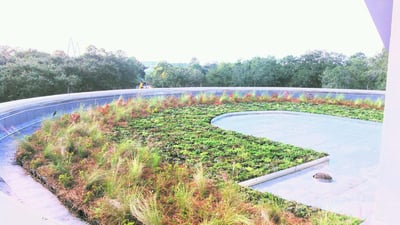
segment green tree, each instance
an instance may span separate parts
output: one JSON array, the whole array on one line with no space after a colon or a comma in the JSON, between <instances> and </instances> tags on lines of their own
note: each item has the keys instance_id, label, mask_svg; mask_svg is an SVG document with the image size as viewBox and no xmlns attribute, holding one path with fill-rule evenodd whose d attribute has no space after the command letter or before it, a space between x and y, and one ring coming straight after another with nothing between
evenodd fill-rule
<instances>
[{"instance_id":1,"label":"green tree","mask_svg":"<svg viewBox=\"0 0 400 225\"><path fill-rule=\"evenodd\" d=\"M358 53L353 55L348 59L344 65L339 65L333 68L329 68L324 72L322 80L322 86L326 88L334 88L357 89L367 89L368 85L368 81L365 75L368 70L368 61L366 56L362 53Z\"/></svg>"},{"instance_id":2,"label":"green tree","mask_svg":"<svg viewBox=\"0 0 400 225\"><path fill-rule=\"evenodd\" d=\"M287 86L285 87L290 87L294 86L293 76L297 73L298 67L298 59L295 57L291 55L289 55L279 60L280 67L281 85L282 87Z\"/></svg>"},{"instance_id":3,"label":"green tree","mask_svg":"<svg viewBox=\"0 0 400 225\"><path fill-rule=\"evenodd\" d=\"M6 101L16 99L49 95L57 92L55 81L55 78L57 74L56 68L50 65L43 63L40 59L28 57L28 58L17 59L14 63L8 63L2 66L0 70L0 82L1 86L0 91L1 101Z\"/></svg>"},{"instance_id":4,"label":"green tree","mask_svg":"<svg viewBox=\"0 0 400 225\"><path fill-rule=\"evenodd\" d=\"M210 86L222 86L220 87L227 86L232 86L234 85L233 80L233 65L230 63L219 63L217 67L210 70L208 72L206 75L207 84Z\"/></svg>"},{"instance_id":5,"label":"green tree","mask_svg":"<svg viewBox=\"0 0 400 225\"><path fill-rule=\"evenodd\" d=\"M75 59L78 66L78 71L74 71L75 74L79 74L81 81L81 85L78 89L81 91L108 90L112 89L131 88L135 87L144 76L144 66L134 58L129 58L125 56L123 52L107 52L103 49L98 49L93 46L89 46L85 54ZM77 70L75 66L72 70Z\"/></svg>"},{"instance_id":6,"label":"green tree","mask_svg":"<svg viewBox=\"0 0 400 225\"><path fill-rule=\"evenodd\" d=\"M298 61L296 72L293 77L292 81L292 85L296 87L311 87L318 88L322 87L322 78L323 74L326 69L334 67L342 63L339 57L332 57L332 54L325 51L312 51L299 57L297 63Z\"/></svg>"},{"instance_id":7,"label":"green tree","mask_svg":"<svg viewBox=\"0 0 400 225\"><path fill-rule=\"evenodd\" d=\"M98 49L94 46L90 46L85 54L79 57L71 58L61 51L57 51L52 54L36 51L38 50L19 51L6 47L0 47L0 101L6 101L24 98L55 94L73 92L113 89L126 88L131 88L135 86L144 75L144 66L134 58L127 58L122 51L112 52L107 52L103 49Z\"/></svg>"},{"instance_id":8,"label":"green tree","mask_svg":"<svg viewBox=\"0 0 400 225\"><path fill-rule=\"evenodd\" d=\"M366 81L366 89L385 90L386 86L387 67L388 63L388 55L385 49L383 49L380 53L375 56L368 59L368 69L364 74Z\"/></svg>"},{"instance_id":9,"label":"green tree","mask_svg":"<svg viewBox=\"0 0 400 225\"><path fill-rule=\"evenodd\" d=\"M248 79L252 82L252 86L282 86L286 82L280 68L282 66L278 62L275 57L269 56L271 57L263 58L257 57L250 60L250 68L249 66L250 71L249 73L250 75Z\"/></svg>"},{"instance_id":10,"label":"green tree","mask_svg":"<svg viewBox=\"0 0 400 225\"><path fill-rule=\"evenodd\" d=\"M173 65L165 61L161 62L159 62L154 68L152 72L145 77L147 82L151 83L152 86L157 87L169 87L170 83L168 80L171 75L173 69Z\"/></svg>"}]
</instances>

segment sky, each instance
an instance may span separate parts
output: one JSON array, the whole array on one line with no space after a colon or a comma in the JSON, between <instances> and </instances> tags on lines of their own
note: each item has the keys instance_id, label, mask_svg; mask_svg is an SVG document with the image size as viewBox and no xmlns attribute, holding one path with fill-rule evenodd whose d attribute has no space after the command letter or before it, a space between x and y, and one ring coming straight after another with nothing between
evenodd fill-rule
<instances>
[{"instance_id":1,"label":"sky","mask_svg":"<svg viewBox=\"0 0 400 225\"><path fill-rule=\"evenodd\" d=\"M0 44L16 48L31 49L52 53L56 50L61 50L73 56L79 53L72 50L71 39L75 47L79 46L80 53L84 53L88 45L92 45L110 51L122 50L129 56L135 57L140 61L149 61L188 62L195 56L201 63L214 62L231 62L259 57L273 56L280 58L290 55L301 55L313 50L322 50L344 54L349 56L361 51L370 57L382 51L383 45L363 0L139 0L0 0L1 5L0 12Z\"/></svg>"}]
</instances>

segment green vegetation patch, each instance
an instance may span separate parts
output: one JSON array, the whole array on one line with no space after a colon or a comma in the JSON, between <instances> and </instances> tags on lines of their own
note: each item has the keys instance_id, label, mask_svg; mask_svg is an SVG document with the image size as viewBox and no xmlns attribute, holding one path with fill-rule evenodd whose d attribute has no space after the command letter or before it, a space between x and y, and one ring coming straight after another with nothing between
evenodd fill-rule
<instances>
[{"instance_id":1,"label":"green vegetation patch","mask_svg":"<svg viewBox=\"0 0 400 225\"><path fill-rule=\"evenodd\" d=\"M261 110L283 110L326 114L378 121L382 120L382 111L375 105L355 104L345 101L314 99L295 100L287 97L256 96L251 94L240 96L234 94L229 96L225 95L219 97L206 95L145 99L118 100L110 104L87 110L81 110L70 115L64 115L53 121L49 120L44 121L41 128L21 143L16 156L18 162L28 171L58 196L63 203L91 224L359 224L359 220L322 211L286 201L266 193L260 193L237 185L235 181L241 181L297 165L323 156L326 154L271 141L264 138L256 138L213 127L210 122L215 116L230 112Z\"/></svg>"},{"instance_id":2,"label":"green vegetation patch","mask_svg":"<svg viewBox=\"0 0 400 225\"><path fill-rule=\"evenodd\" d=\"M168 109L144 118L138 118L129 122L127 127L115 127L114 132L116 140L130 138L141 140L146 145L151 144L157 147L163 158L171 162L187 163L191 166L201 162L214 177L218 176L222 173L226 173L236 181L242 181L284 169L325 156L325 154L308 149L304 149L290 145L271 141L265 138L258 138L220 129L210 124L211 119L218 115L231 112L266 110L276 110L297 111L336 115L344 115L372 120L376 119L374 111L343 106L303 104L284 102L276 103L249 103L227 104L217 106L203 105L172 109Z\"/></svg>"}]
</instances>

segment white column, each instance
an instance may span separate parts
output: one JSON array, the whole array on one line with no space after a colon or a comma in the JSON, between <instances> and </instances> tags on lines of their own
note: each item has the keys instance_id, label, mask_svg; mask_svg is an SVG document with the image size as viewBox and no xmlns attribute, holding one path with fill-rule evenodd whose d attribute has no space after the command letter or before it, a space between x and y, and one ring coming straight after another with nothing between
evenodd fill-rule
<instances>
[{"instance_id":1,"label":"white column","mask_svg":"<svg viewBox=\"0 0 400 225\"><path fill-rule=\"evenodd\" d=\"M400 224L400 0L393 0L393 7L391 31L391 36L389 54L387 79L385 101L385 108L382 135L382 142L380 156L380 170L378 182L378 187L375 204L375 208L372 220L367 222L368 224L379 225L396 225Z\"/></svg>"}]
</instances>

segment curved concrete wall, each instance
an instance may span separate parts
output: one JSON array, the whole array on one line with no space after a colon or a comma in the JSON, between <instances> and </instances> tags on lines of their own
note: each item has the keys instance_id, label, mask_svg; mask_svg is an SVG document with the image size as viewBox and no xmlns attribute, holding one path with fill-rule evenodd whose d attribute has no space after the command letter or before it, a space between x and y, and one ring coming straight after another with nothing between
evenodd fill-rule
<instances>
[{"instance_id":1,"label":"curved concrete wall","mask_svg":"<svg viewBox=\"0 0 400 225\"><path fill-rule=\"evenodd\" d=\"M182 94L191 94L196 95L202 93L206 93L220 95L225 92L229 94L236 92L243 93L254 92L258 95L265 94L281 94L286 92L296 97L304 93L316 96L324 96L329 95L333 97L339 95L343 95L345 99L364 99L368 98L373 100L380 99L384 100L384 91L349 90L327 89L293 88L245 88L241 88L181 88L159 89L144 89L140 90L136 89L118 90L78 93L58 95L26 99L2 103L0 103L0 140L17 131L31 126L41 121L45 118L51 117L54 112L61 113L71 112L82 106L85 107L93 105L101 105L112 101L121 97L125 99L139 96L147 98L157 96L169 96L173 95L178 96Z\"/></svg>"}]
</instances>

